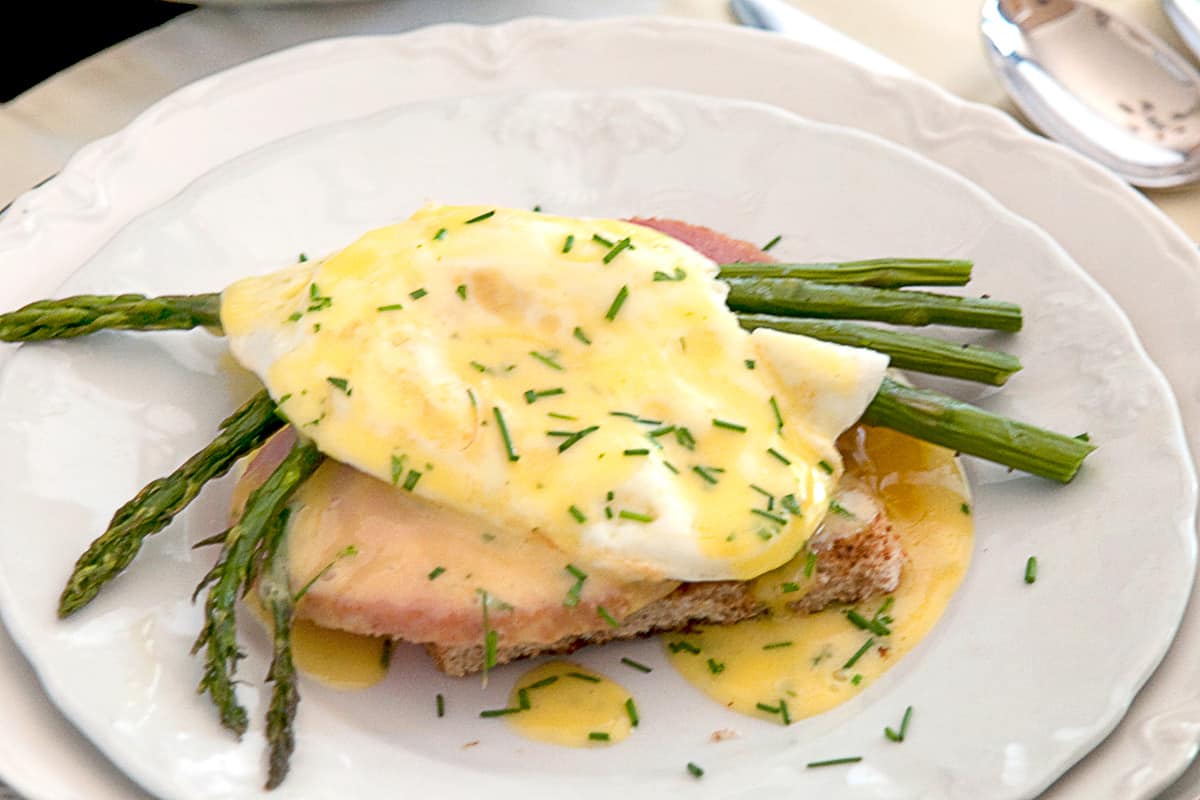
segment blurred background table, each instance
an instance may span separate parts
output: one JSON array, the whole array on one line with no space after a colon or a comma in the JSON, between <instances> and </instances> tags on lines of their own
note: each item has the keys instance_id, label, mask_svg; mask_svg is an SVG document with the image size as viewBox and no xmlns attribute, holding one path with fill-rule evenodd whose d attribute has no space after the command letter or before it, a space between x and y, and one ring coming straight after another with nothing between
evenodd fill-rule
<instances>
[{"instance_id":1,"label":"blurred background table","mask_svg":"<svg viewBox=\"0 0 1200 800\"><path fill-rule=\"evenodd\" d=\"M30 52L9 48L0 90L0 207L60 170L73 153L88 142L118 130L153 103L190 82L251 59L307 41L334 36L401 32L440 22L490 23L530 15L582 18L644 14L660 14L733 23L725 0L386 0L317 4L265 5L235 2L198 6L152 0L125 0L118 4L78 4L70 9L34 3L25 12L40 29L12 30L38 43ZM979 3L971 0L875 0L869 3L840 0L789 0L811 16L963 98L990 104L1016 113L984 61L978 33ZM0 702L7 724L18 724L45 702L7 635L0 629L0 656L28 674L28 692L0 686ZM1186 53L1155 0L1098 0L1104 7L1145 25ZM1200 187L1150 197L1194 239L1200 239ZM1200 799L1200 766L1194 765L1162 800ZM89 755L94 770L111 769L94 753ZM0 800L16 798L0 782ZM72 14L70 27L62 23L64 13ZM130 784L130 796L145 796Z\"/></svg>"}]
</instances>

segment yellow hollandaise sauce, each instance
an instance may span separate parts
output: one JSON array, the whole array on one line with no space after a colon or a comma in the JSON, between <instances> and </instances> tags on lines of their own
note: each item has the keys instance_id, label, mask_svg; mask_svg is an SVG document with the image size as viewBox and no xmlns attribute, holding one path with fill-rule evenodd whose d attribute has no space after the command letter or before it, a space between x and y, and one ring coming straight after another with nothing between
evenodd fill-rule
<instances>
[{"instance_id":1,"label":"yellow hollandaise sauce","mask_svg":"<svg viewBox=\"0 0 1200 800\"><path fill-rule=\"evenodd\" d=\"M765 618L723 627L705 627L692 634L675 634L664 637L670 661L687 680L715 700L741 713L784 723L822 713L854 696L895 664L924 638L941 616L968 569L974 537L968 488L952 452L885 429L858 427L842 439L848 473L864 480L880 497L906 556L898 587L892 594L851 607L831 607L818 613L790 615L784 610ZM776 580L768 575L759 580L769 581L777 596Z\"/></svg>"},{"instance_id":2,"label":"yellow hollandaise sauce","mask_svg":"<svg viewBox=\"0 0 1200 800\"><path fill-rule=\"evenodd\" d=\"M509 701L509 707L523 710L505 716L512 730L525 737L540 742L571 747L603 747L623 740L631 734L638 721L636 706L628 690L616 682L584 667L567 661L556 660L538 666L523 674L515 683Z\"/></svg>"},{"instance_id":3,"label":"yellow hollandaise sauce","mask_svg":"<svg viewBox=\"0 0 1200 800\"><path fill-rule=\"evenodd\" d=\"M295 666L305 675L333 688L348 690L366 689L380 682L387 674L391 646L385 638L367 636L321 627L307 620L295 619L291 631L292 653Z\"/></svg>"},{"instance_id":4,"label":"yellow hollandaise sauce","mask_svg":"<svg viewBox=\"0 0 1200 800\"><path fill-rule=\"evenodd\" d=\"M351 691L370 688L381 681L387 674L390 658L391 644L386 638L361 635L320 626L308 620L294 618L291 630L291 652L295 667L305 676L336 689ZM255 618L269 631L272 624L268 614L257 594L251 593L245 597L245 604Z\"/></svg>"}]
</instances>

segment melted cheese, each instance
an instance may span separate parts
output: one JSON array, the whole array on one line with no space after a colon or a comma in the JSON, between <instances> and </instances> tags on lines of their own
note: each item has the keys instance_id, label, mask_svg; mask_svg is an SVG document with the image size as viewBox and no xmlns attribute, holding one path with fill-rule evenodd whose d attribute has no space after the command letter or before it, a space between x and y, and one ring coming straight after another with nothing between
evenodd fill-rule
<instances>
[{"instance_id":1,"label":"melted cheese","mask_svg":"<svg viewBox=\"0 0 1200 800\"><path fill-rule=\"evenodd\" d=\"M833 607L812 615L779 615L725 627L704 627L696 634L666 636L668 646L684 640L692 647L667 647L670 660L684 677L716 701L745 714L782 722L782 712L762 710L760 703L777 710L783 700L791 721L818 714L850 699L894 665L926 636L944 612L969 565L973 538L968 489L953 453L888 430L862 427L855 429L846 469L872 485L885 506L907 556L899 586L893 595L858 605L857 611L869 621L886 602L890 634L883 636L860 629L848 621L845 608ZM760 577L762 597L778 598L779 573Z\"/></svg>"},{"instance_id":2,"label":"melted cheese","mask_svg":"<svg viewBox=\"0 0 1200 800\"><path fill-rule=\"evenodd\" d=\"M573 747L600 747L614 744L627 738L634 730L628 706L632 697L623 686L595 672L570 662L553 661L530 669L516 681L509 699L509 708L521 708L522 691L528 699L528 709L505 717L512 730L527 738L547 743ZM532 685L552 680L548 685L534 687Z\"/></svg>"},{"instance_id":3,"label":"melted cheese","mask_svg":"<svg viewBox=\"0 0 1200 800\"><path fill-rule=\"evenodd\" d=\"M372 232L334 256L233 285L223 295L222 321L235 357L258 374L289 419L331 457L450 509L475 514L513 535L537 534L580 562L636 579L706 580L753 577L792 558L819 523L841 467L832 439L861 413L879 385L887 359L877 354L768 331L746 334L723 304L725 291L710 260L657 231L614 220L584 220L487 207L429 207L404 222ZM762 515L756 487L795 498L794 512Z\"/></svg>"}]
</instances>

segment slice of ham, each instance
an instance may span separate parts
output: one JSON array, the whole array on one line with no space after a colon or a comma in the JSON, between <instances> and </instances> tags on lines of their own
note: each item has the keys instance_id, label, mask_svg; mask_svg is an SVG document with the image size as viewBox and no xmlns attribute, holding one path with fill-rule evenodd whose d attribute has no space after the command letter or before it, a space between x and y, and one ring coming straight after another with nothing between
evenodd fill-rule
<instances>
[{"instance_id":1,"label":"slice of ham","mask_svg":"<svg viewBox=\"0 0 1200 800\"><path fill-rule=\"evenodd\" d=\"M775 260L760 248L746 241L733 238L709 228L671 219L632 217L629 221L658 231L681 241L719 264L740 262L753 263L774 263Z\"/></svg>"}]
</instances>

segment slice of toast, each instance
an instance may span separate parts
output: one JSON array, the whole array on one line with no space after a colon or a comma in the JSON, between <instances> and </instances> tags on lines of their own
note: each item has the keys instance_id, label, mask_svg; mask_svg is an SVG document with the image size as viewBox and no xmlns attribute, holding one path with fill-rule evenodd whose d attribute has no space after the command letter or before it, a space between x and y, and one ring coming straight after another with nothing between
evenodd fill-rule
<instances>
[{"instance_id":1,"label":"slice of toast","mask_svg":"<svg viewBox=\"0 0 1200 800\"><path fill-rule=\"evenodd\" d=\"M854 603L895 590L898 583L904 556L897 536L882 510L861 525L826 525L810 541L809 550L817 555L812 581L801 598L788 606L796 613L812 613L835 603ZM646 636L656 633L684 630L695 625L736 623L768 612L767 604L756 596L751 582L717 581L682 584L668 596L649 604L623 620L618 627L584 636L568 636L549 644L500 642L496 654L496 665L541 655L569 653L588 645ZM483 670L484 646L480 644L452 646L424 645L438 669L452 676L463 676Z\"/></svg>"}]
</instances>

